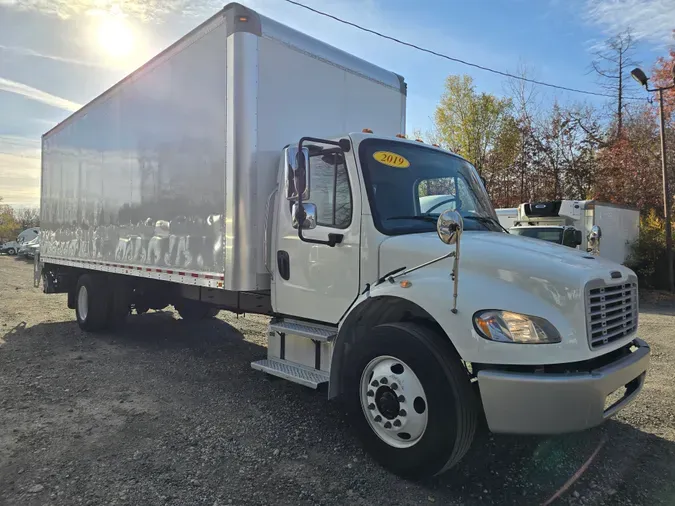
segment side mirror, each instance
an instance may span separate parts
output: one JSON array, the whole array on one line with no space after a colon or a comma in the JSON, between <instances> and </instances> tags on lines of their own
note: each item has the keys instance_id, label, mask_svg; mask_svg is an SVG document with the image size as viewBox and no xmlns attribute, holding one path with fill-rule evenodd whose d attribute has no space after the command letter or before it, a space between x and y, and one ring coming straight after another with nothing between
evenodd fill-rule
<instances>
[{"instance_id":1,"label":"side mirror","mask_svg":"<svg viewBox=\"0 0 675 506\"><path fill-rule=\"evenodd\" d=\"M583 239L581 230L574 230L574 241L576 244L576 246L582 245Z\"/></svg>"},{"instance_id":2,"label":"side mirror","mask_svg":"<svg viewBox=\"0 0 675 506\"><path fill-rule=\"evenodd\" d=\"M303 201L309 200L309 195L310 170L309 163L309 150L305 147L300 152L296 146L291 146L286 149L285 154L285 166L286 196L287 200L297 200L300 194Z\"/></svg>"},{"instance_id":3,"label":"side mirror","mask_svg":"<svg viewBox=\"0 0 675 506\"><path fill-rule=\"evenodd\" d=\"M316 221L317 209L315 204L309 203L304 203L302 204L305 216L304 217L303 229L307 230L315 228L317 224ZM301 218L300 214L301 214L298 203L294 203L292 207L292 225L294 229L298 229L298 225Z\"/></svg>"},{"instance_id":4,"label":"side mirror","mask_svg":"<svg viewBox=\"0 0 675 506\"><path fill-rule=\"evenodd\" d=\"M442 242L449 245L455 244L459 239L463 230L463 221L461 215L456 210L447 210L440 214L437 223L437 232Z\"/></svg>"}]
</instances>

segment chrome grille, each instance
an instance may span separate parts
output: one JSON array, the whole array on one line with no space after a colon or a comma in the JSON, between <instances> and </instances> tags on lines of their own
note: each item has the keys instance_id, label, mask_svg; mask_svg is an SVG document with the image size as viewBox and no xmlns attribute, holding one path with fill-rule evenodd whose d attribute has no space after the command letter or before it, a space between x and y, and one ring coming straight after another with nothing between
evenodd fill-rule
<instances>
[{"instance_id":1,"label":"chrome grille","mask_svg":"<svg viewBox=\"0 0 675 506\"><path fill-rule=\"evenodd\" d=\"M600 279L587 284L586 292L587 327L589 342L591 349L595 349L619 340L635 332L638 325L638 289L636 280L631 279L624 283L613 285L607 285Z\"/></svg>"}]
</instances>

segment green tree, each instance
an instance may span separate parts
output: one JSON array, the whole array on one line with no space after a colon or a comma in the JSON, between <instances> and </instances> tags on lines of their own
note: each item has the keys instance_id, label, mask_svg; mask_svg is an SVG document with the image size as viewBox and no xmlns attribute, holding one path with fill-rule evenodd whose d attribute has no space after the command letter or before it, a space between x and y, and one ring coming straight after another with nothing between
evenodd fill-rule
<instances>
[{"instance_id":1,"label":"green tree","mask_svg":"<svg viewBox=\"0 0 675 506\"><path fill-rule=\"evenodd\" d=\"M0 196L0 243L15 239L20 230L20 224L16 219L14 209L10 206L1 204L2 200Z\"/></svg>"},{"instance_id":2,"label":"green tree","mask_svg":"<svg viewBox=\"0 0 675 506\"><path fill-rule=\"evenodd\" d=\"M440 144L463 156L473 164L481 175L487 178L491 170L489 163L490 155L504 136L504 122L510 118L511 100L504 98L499 98L491 94L476 92L473 80L470 76L450 75L446 80L445 89L435 113L435 128Z\"/></svg>"}]
</instances>

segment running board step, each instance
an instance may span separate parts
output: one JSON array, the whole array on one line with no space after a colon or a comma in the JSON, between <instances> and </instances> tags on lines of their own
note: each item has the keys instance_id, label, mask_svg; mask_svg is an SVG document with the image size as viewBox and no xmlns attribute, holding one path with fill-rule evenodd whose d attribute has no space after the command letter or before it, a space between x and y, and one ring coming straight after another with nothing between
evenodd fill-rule
<instances>
[{"instance_id":1,"label":"running board step","mask_svg":"<svg viewBox=\"0 0 675 506\"><path fill-rule=\"evenodd\" d=\"M285 333L308 338L315 341L324 342L332 341L335 337L337 333L337 329L321 326L313 325L301 322L285 320L277 322L270 323L270 330L280 333Z\"/></svg>"},{"instance_id":2,"label":"running board step","mask_svg":"<svg viewBox=\"0 0 675 506\"><path fill-rule=\"evenodd\" d=\"M329 373L322 371L309 368L283 360L277 359L265 359L251 363L251 367L255 370L262 371L271 375L283 378L310 388L317 389L318 386L329 381Z\"/></svg>"}]
</instances>

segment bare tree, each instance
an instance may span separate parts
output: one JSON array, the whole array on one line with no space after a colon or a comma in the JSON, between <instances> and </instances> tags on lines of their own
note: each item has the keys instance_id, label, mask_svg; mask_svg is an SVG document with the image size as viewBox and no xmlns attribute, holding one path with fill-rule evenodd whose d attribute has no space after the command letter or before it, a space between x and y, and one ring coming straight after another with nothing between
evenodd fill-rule
<instances>
[{"instance_id":1,"label":"bare tree","mask_svg":"<svg viewBox=\"0 0 675 506\"><path fill-rule=\"evenodd\" d=\"M625 31L610 38L594 53L595 57L591 65L593 70L598 76L602 87L610 94L614 96L616 128L616 137L621 137L623 126L623 114L626 103L626 90L632 85L632 81L629 77L632 69L638 65L634 58L636 42L629 28Z\"/></svg>"},{"instance_id":2,"label":"bare tree","mask_svg":"<svg viewBox=\"0 0 675 506\"><path fill-rule=\"evenodd\" d=\"M38 208L23 208L15 211L17 221L20 223L22 229L39 226L40 222L40 212Z\"/></svg>"}]
</instances>

